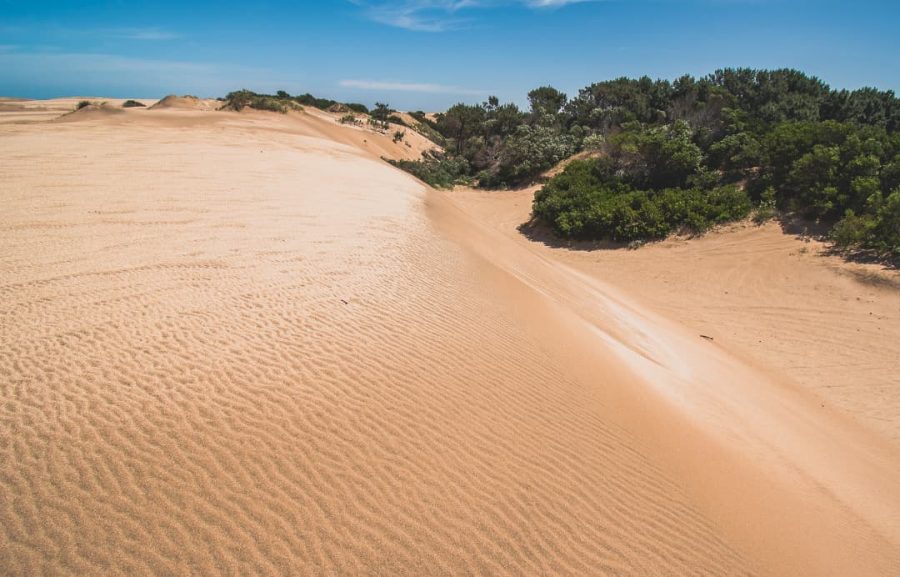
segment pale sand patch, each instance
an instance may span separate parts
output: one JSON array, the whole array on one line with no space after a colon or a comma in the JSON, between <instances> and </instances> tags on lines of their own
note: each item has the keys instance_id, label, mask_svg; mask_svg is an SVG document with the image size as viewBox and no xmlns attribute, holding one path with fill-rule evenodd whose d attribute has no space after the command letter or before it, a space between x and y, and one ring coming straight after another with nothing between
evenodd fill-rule
<instances>
[{"instance_id":1,"label":"pale sand patch","mask_svg":"<svg viewBox=\"0 0 900 577\"><path fill-rule=\"evenodd\" d=\"M155 110L0 128L3 217L0 230L0 564L9 574L104 575L262 574L267 575L885 575L899 563L897 517L897 455L851 424L812 412L806 398L695 335L573 266L463 215L452 203L377 159L410 154L388 136L337 125L327 113L275 114Z\"/></svg>"}]
</instances>

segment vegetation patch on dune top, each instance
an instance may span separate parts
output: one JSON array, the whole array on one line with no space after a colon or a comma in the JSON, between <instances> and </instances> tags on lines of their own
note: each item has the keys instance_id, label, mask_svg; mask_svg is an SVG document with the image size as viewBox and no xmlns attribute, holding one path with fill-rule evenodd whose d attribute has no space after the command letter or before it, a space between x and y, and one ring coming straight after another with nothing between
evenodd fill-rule
<instances>
[{"instance_id":1,"label":"vegetation patch on dune top","mask_svg":"<svg viewBox=\"0 0 900 577\"><path fill-rule=\"evenodd\" d=\"M302 106L309 106L323 110L341 113L350 111L362 114L368 114L369 110L365 105L357 103L341 103L328 99L317 98L308 93L303 95L293 96L281 89L274 94L261 94L245 89L231 92L225 96L223 108L239 111L245 108L285 113L291 110L302 110Z\"/></svg>"},{"instance_id":2,"label":"vegetation patch on dune top","mask_svg":"<svg viewBox=\"0 0 900 577\"><path fill-rule=\"evenodd\" d=\"M239 90L227 94L225 98L225 104L223 108L236 111L240 111L245 108L282 113L287 113L290 109L302 110L302 107L288 98L281 98L271 95L258 94L248 90Z\"/></svg>"}]
</instances>

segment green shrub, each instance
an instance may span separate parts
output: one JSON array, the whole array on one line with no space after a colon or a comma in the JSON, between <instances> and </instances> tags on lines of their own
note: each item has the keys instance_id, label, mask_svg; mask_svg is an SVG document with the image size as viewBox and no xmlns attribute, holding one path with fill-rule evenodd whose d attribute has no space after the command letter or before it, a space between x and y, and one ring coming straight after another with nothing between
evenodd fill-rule
<instances>
[{"instance_id":1,"label":"green shrub","mask_svg":"<svg viewBox=\"0 0 900 577\"><path fill-rule=\"evenodd\" d=\"M604 136L600 134L591 134L583 138L582 144L583 150L594 151L598 151L602 150L606 142L606 140Z\"/></svg>"},{"instance_id":2,"label":"green shrub","mask_svg":"<svg viewBox=\"0 0 900 577\"><path fill-rule=\"evenodd\" d=\"M713 226L745 218L751 210L750 198L737 186L722 186L711 190L670 188L655 191L634 189L615 174L610 160L573 161L562 173L552 179L536 194L533 207L535 216L550 224L556 233L564 237L576 239L609 240L621 242L660 239L679 231L699 233Z\"/></svg>"},{"instance_id":3,"label":"green shrub","mask_svg":"<svg viewBox=\"0 0 900 577\"><path fill-rule=\"evenodd\" d=\"M625 178L635 187L657 189L669 187L682 187L701 169L704 158L702 150L692 139L694 134L687 122L680 121L675 123L648 128L636 123L629 124L620 132L609 138L610 154L616 161Z\"/></svg>"},{"instance_id":4,"label":"green shrub","mask_svg":"<svg viewBox=\"0 0 900 577\"><path fill-rule=\"evenodd\" d=\"M558 133L552 127L523 125L518 127L513 135L507 140L500 153L495 169L486 173L481 185L485 186L516 185L528 181L575 153L575 139L571 135Z\"/></svg>"},{"instance_id":5,"label":"green shrub","mask_svg":"<svg viewBox=\"0 0 900 577\"><path fill-rule=\"evenodd\" d=\"M391 164L413 175L424 182L435 188L450 188L456 184L464 181L469 168L467 162L460 158L446 158L444 159L429 159L416 161L404 160L388 160Z\"/></svg>"},{"instance_id":6,"label":"green shrub","mask_svg":"<svg viewBox=\"0 0 900 577\"><path fill-rule=\"evenodd\" d=\"M264 95L257 94L248 90L241 90L226 94L226 105L236 111L239 111L245 108L252 108L257 110L270 111L281 113L286 113L294 107L292 101L274 96Z\"/></svg>"},{"instance_id":7,"label":"green shrub","mask_svg":"<svg viewBox=\"0 0 900 577\"><path fill-rule=\"evenodd\" d=\"M81 100L76 106L76 110L80 110L89 106L93 104L91 101L85 100Z\"/></svg>"},{"instance_id":8,"label":"green shrub","mask_svg":"<svg viewBox=\"0 0 900 577\"><path fill-rule=\"evenodd\" d=\"M900 260L900 187L887 197L877 208L872 238L866 243L868 247L896 260Z\"/></svg>"},{"instance_id":9,"label":"green shrub","mask_svg":"<svg viewBox=\"0 0 900 577\"><path fill-rule=\"evenodd\" d=\"M761 200L754 213L753 220L757 225L761 225L777 216L777 212L774 189L769 187L762 194Z\"/></svg>"},{"instance_id":10,"label":"green shrub","mask_svg":"<svg viewBox=\"0 0 900 577\"><path fill-rule=\"evenodd\" d=\"M844 248L857 248L863 246L871 236L875 223L875 219L869 215L857 215L853 210L848 210L845 215L832 229L830 236L837 246Z\"/></svg>"},{"instance_id":11,"label":"green shrub","mask_svg":"<svg viewBox=\"0 0 900 577\"><path fill-rule=\"evenodd\" d=\"M127 100L122 104L123 108L145 107L146 105L138 101L134 100Z\"/></svg>"},{"instance_id":12,"label":"green shrub","mask_svg":"<svg viewBox=\"0 0 900 577\"><path fill-rule=\"evenodd\" d=\"M397 124L408 128L408 124L403 120L403 118L394 114L392 114L387 117L387 122Z\"/></svg>"},{"instance_id":13,"label":"green shrub","mask_svg":"<svg viewBox=\"0 0 900 577\"><path fill-rule=\"evenodd\" d=\"M900 261L900 187L886 198L882 198L880 194L871 197L869 213L858 215L852 210L848 210L845 215L832 229L831 237L837 247L848 249L859 249L872 251L882 257Z\"/></svg>"},{"instance_id":14,"label":"green shrub","mask_svg":"<svg viewBox=\"0 0 900 577\"><path fill-rule=\"evenodd\" d=\"M338 103L333 100L314 97L312 94L307 93L305 94L293 97L288 97L294 102L300 105L313 107L324 110Z\"/></svg>"}]
</instances>

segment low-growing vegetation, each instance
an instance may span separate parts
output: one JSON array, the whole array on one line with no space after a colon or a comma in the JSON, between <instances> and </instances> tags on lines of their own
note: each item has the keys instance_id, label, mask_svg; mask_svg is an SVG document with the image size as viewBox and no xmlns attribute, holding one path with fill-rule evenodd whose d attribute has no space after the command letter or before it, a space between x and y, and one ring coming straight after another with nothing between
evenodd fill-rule
<instances>
[{"instance_id":1,"label":"low-growing vegetation","mask_svg":"<svg viewBox=\"0 0 900 577\"><path fill-rule=\"evenodd\" d=\"M363 114L368 114L368 109L365 105L357 103L341 103L328 99L317 98L308 93L303 95L293 96L282 90L277 91L275 95L267 94L260 94L245 89L228 93L223 100L224 107L239 111L247 107L254 109L285 113L291 110L302 110L303 105L325 110L332 108Z\"/></svg>"},{"instance_id":2,"label":"low-growing vegetation","mask_svg":"<svg viewBox=\"0 0 900 577\"><path fill-rule=\"evenodd\" d=\"M127 108L146 107L146 105L138 101L129 99L131 100L126 100L122 105L123 108Z\"/></svg>"},{"instance_id":3,"label":"low-growing vegetation","mask_svg":"<svg viewBox=\"0 0 900 577\"><path fill-rule=\"evenodd\" d=\"M438 158L432 156L422 161L398 160L388 160L389 163L402 169L412 174L420 180L435 188L450 188L457 184L468 183L469 166L466 160L458 157L450 157Z\"/></svg>"},{"instance_id":4,"label":"low-growing vegetation","mask_svg":"<svg viewBox=\"0 0 900 577\"><path fill-rule=\"evenodd\" d=\"M714 186L710 188L691 187L685 188L639 189L617 175L615 162L604 159L599 161L589 160L576 160L535 195L534 215L551 224L558 236L575 239L603 239L622 242L659 239L676 232L702 232L715 225L744 218L751 212L751 202L746 193L735 185Z\"/></svg>"},{"instance_id":5,"label":"low-growing vegetation","mask_svg":"<svg viewBox=\"0 0 900 577\"><path fill-rule=\"evenodd\" d=\"M245 108L252 108L258 110L286 113L292 109L300 109L300 106L290 99L271 95L258 94L248 90L239 90L227 94L225 98L225 107L239 112Z\"/></svg>"},{"instance_id":6,"label":"low-growing vegetation","mask_svg":"<svg viewBox=\"0 0 900 577\"><path fill-rule=\"evenodd\" d=\"M83 101L78 102L75 109L80 110L87 107L92 105L93 104L91 101L85 100L81 100Z\"/></svg>"},{"instance_id":7,"label":"low-growing vegetation","mask_svg":"<svg viewBox=\"0 0 900 577\"><path fill-rule=\"evenodd\" d=\"M436 123L429 119L423 111L416 111L408 114L416 121L410 128L439 146L446 147L446 140L436 127Z\"/></svg>"},{"instance_id":8,"label":"low-growing vegetation","mask_svg":"<svg viewBox=\"0 0 900 577\"><path fill-rule=\"evenodd\" d=\"M354 114L347 114L338 119L341 124L359 125L363 125L362 121L357 118Z\"/></svg>"}]
</instances>

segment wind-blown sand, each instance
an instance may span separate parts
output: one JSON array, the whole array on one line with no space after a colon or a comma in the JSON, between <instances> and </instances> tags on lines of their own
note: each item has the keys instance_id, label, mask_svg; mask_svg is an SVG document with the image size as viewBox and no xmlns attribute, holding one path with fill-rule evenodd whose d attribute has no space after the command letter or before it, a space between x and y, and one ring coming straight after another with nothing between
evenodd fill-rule
<instances>
[{"instance_id":1,"label":"wind-blown sand","mask_svg":"<svg viewBox=\"0 0 900 577\"><path fill-rule=\"evenodd\" d=\"M3 217L0 228L0 567L13 575L889 575L900 566L900 460L888 429L869 428L865 410L824 408L779 364L756 363L722 327L706 342L692 325L647 293L624 294L597 271L525 239L461 196L431 191L378 158L413 157L429 145L412 134L410 147L364 129L339 126L324 112L289 115L129 109L121 114L47 123L5 123L0 130ZM862 390L842 393L868 403Z\"/></svg>"}]
</instances>

